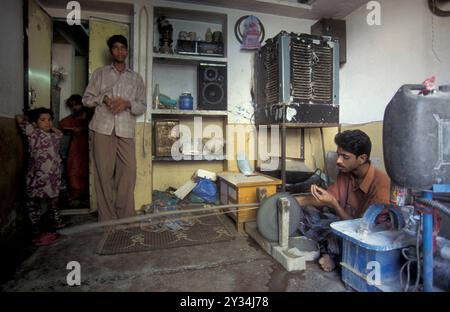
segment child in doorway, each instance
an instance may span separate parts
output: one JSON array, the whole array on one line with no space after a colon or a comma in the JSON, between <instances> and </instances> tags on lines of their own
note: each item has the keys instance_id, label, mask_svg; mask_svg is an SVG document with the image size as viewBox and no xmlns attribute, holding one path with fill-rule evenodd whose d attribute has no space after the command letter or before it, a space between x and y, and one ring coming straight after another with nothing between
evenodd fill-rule
<instances>
[{"instance_id":1,"label":"child in doorway","mask_svg":"<svg viewBox=\"0 0 450 312\"><path fill-rule=\"evenodd\" d=\"M40 205L42 199L46 200L48 204L48 209L52 224L53 231L64 227L60 215L58 205L58 199L61 182L61 159L59 153L60 142L62 137L62 132L52 126L53 117L53 112L49 109L41 107L28 112L27 116L17 115L16 120L20 128L27 138L28 142L28 149L29 157L28 170L26 174L26 193L27 199L25 204L31 224L33 237L32 240L33 244L37 246L48 245L56 239L57 235L54 231L50 232L41 232L41 209Z\"/></svg>"},{"instance_id":2,"label":"child in doorway","mask_svg":"<svg viewBox=\"0 0 450 312\"><path fill-rule=\"evenodd\" d=\"M68 150L66 167L67 171L67 177L69 193L69 205L73 207L77 206L81 204L87 205L89 192L89 160L88 127L91 116L92 115L88 109L82 105L82 96L75 94L69 97L66 102L67 107L71 110L72 114L61 120L59 124L60 129L65 133L70 135L70 141Z\"/></svg>"}]
</instances>

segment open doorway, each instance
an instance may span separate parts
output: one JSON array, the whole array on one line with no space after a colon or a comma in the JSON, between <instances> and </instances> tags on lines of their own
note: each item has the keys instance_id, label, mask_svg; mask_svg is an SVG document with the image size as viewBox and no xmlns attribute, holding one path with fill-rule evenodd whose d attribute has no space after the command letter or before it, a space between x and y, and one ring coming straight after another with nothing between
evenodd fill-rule
<instances>
[{"instance_id":1,"label":"open doorway","mask_svg":"<svg viewBox=\"0 0 450 312\"><path fill-rule=\"evenodd\" d=\"M66 21L62 19L54 18L53 23L52 65L52 108L55 114L55 120L60 120L70 115L70 110L65 104L65 100L69 98L71 94L78 94L82 95L88 82L89 32L89 25L87 21L83 21L80 25L75 25L69 26Z\"/></svg>"},{"instance_id":2,"label":"open doorway","mask_svg":"<svg viewBox=\"0 0 450 312\"><path fill-rule=\"evenodd\" d=\"M54 124L63 131L64 135L61 145L60 153L62 160L62 187L60 193L60 209L89 209L89 137L88 124L93 114L91 109L82 106L81 99L88 82L89 46L89 22L83 22L79 25L68 25L65 19L53 18L52 63L52 109L54 113Z\"/></svg>"},{"instance_id":3,"label":"open doorway","mask_svg":"<svg viewBox=\"0 0 450 312\"><path fill-rule=\"evenodd\" d=\"M132 17L134 13L133 4L103 1L79 0L81 7L81 25L68 25L67 20L67 15L69 11L66 7L68 1L54 0L26 0L24 7L25 47L24 59L25 69L24 88L25 99L24 110L40 107L51 108L54 112L54 125L60 128L64 118L70 117L71 111L65 102L71 95L76 94L82 96L92 73L95 69L111 63L110 54L106 44L107 39L114 34L121 34L129 39L129 45L133 46L131 33ZM96 202L95 187L93 179L94 165L92 157L88 157L88 201L75 202L71 205L68 204L69 188L65 179L66 188L61 189L62 200L60 208L68 214L72 214L97 211ZM70 147L74 137L67 134L64 139L62 149L64 178L67 179ZM76 157L75 165L79 166L79 159ZM133 59L131 54L128 61Z\"/></svg>"}]
</instances>

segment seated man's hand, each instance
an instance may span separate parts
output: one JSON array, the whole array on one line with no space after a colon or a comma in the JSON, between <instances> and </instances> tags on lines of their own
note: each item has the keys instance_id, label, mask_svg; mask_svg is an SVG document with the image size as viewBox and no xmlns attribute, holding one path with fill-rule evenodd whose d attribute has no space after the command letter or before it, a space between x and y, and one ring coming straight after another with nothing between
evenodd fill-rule
<instances>
[{"instance_id":1,"label":"seated man's hand","mask_svg":"<svg viewBox=\"0 0 450 312\"><path fill-rule=\"evenodd\" d=\"M313 197L322 204L327 206L334 207L335 207L336 201L335 197L328 192L324 189L319 187L319 186L313 184L312 186L311 184L311 193Z\"/></svg>"}]
</instances>

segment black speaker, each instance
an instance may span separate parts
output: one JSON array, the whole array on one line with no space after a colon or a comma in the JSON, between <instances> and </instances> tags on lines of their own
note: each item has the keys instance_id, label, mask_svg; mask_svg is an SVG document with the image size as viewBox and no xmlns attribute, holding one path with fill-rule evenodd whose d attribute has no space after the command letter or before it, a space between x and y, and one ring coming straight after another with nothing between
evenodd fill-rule
<instances>
[{"instance_id":1,"label":"black speaker","mask_svg":"<svg viewBox=\"0 0 450 312\"><path fill-rule=\"evenodd\" d=\"M198 109L203 110L220 110L227 111L227 66L223 63L200 63L198 73Z\"/></svg>"}]
</instances>

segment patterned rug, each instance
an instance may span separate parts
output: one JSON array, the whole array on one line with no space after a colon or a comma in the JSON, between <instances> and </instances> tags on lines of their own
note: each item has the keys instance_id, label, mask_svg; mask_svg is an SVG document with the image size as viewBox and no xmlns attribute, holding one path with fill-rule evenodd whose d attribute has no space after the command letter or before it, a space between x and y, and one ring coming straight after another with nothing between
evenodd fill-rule
<instances>
[{"instance_id":1,"label":"patterned rug","mask_svg":"<svg viewBox=\"0 0 450 312\"><path fill-rule=\"evenodd\" d=\"M133 225L114 227L107 230L98 248L98 254L103 255L107 255L137 252L196 245L233 240L235 237L236 230L227 223L226 216L220 215L212 215L214 216L196 217L187 221L163 221L157 224L142 223Z\"/></svg>"}]
</instances>

